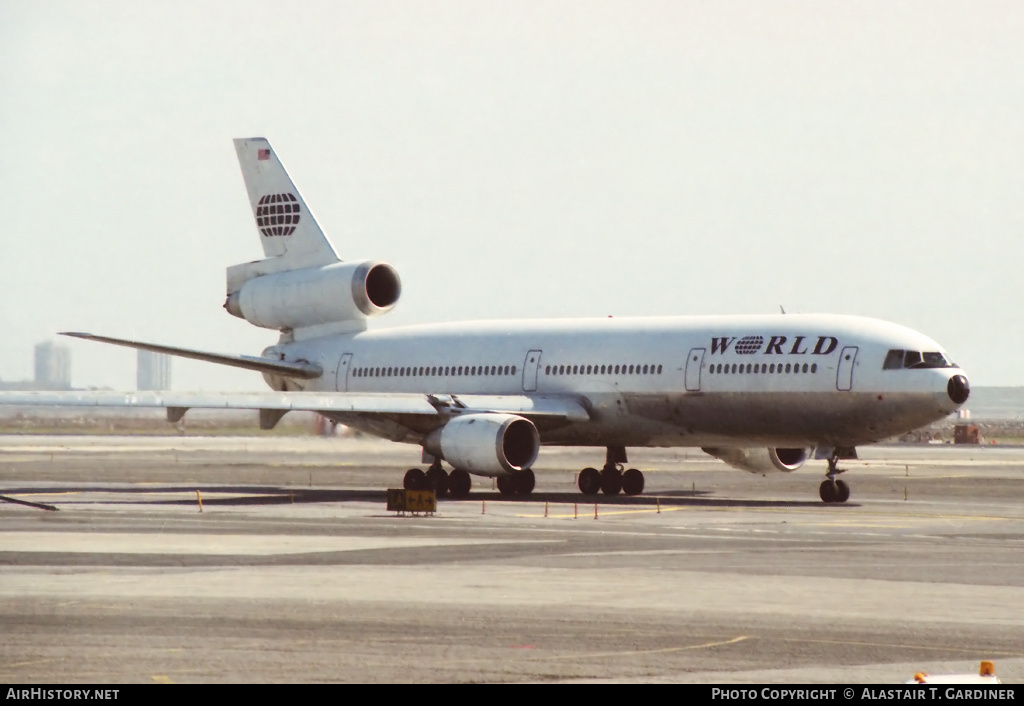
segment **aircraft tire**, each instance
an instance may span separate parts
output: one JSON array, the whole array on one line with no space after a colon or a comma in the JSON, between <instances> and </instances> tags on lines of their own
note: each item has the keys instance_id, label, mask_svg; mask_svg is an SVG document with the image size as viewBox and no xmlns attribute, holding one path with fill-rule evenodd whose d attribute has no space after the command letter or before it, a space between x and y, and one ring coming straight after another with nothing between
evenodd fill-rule
<instances>
[{"instance_id":1,"label":"aircraft tire","mask_svg":"<svg viewBox=\"0 0 1024 706\"><path fill-rule=\"evenodd\" d=\"M837 495L834 502L839 503L844 503L850 498L850 489L847 483L841 480L837 480L835 484L836 486Z\"/></svg>"},{"instance_id":2,"label":"aircraft tire","mask_svg":"<svg viewBox=\"0 0 1024 706\"><path fill-rule=\"evenodd\" d=\"M501 495L511 495L515 493L515 489L513 479L511 475L505 474L507 475L497 476L497 487Z\"/></svg>"},{"instance_id":3,"label":"aircraft tire","mask_svg":"<svg viewBox=\"0 0 1024 706\"><path fill-rule=\"evenodd\" d=\"M525 495L529 495L534 489L536 480L534 472L529 469L518 472L512 475L512 482L516 494Z\"/></svg>"},{"instance_id":4,"label":"aircraft tire","mask_svg":"<svg viewBox=\"0 0 1024 706\"><path fill-rule=\"evenodd\" d=\"M622 474L616 469L611 469L607 468L601 471L601 490L605 495L612 496L616 495L622 490Z\"/></svg>"},{"instance_id":5,"label":"aircraft tire","mask_svg":"<svg viewBox=\"0 0 1024 706\"><path fill-rule=\"evenodd\" d=\"M425 474L425 489L434 489L436 498L441 498L445 496L449 489L449 476L442 468L436 467L430 467Z\"/></svg>"},{"instance_id":6,"label":"aircraft tire","mask_svg":"<svg viewBox=\"0 0 1024 706\"><path fill-rule=\"evenodd\" d=\"M411 468L406 473L403 480L403 487L407 490L422 490L427 488L427 482L426 475L421 469L415 468Z\"/></svg>"},{"instance_id":7,"label":"aircraft tire","mask_svg":"<svg viewBox=\"0 0 1024 706\"><path fill-rule=\"evenodd\" d=\"M833 503L837 501L837 486L830 480L824 480L819 487L819 495L822 501L826 503Z\"/></svg>"},{"instance_id":8,"label":"aircraft tire","mask_svg":"<svg viewBox=\"0 0 1024 706\"><path fill-rule=\"evenodd\" d=\"M644 474L636 468L629 469L623 473L621 484L623 493L628 496L640 495L643 491L645 483Z\"/></svg>"},{"instance_id":9,"label":"aircraft tire","mask_svg":"<svg viewBox=\"0 0 1024 706\"><path fill-rule=\"evenodd\" d=\"M462 499L469 496L472 483L471 477L466 471L459 469L455 469L448 475L448 489L452 497Z\"/></svg>"},{"instance_id":10,"label":"aircraft tire","mask_svg":"<svg viewBox=\"0 0 1024 706\"><path fill-rule=\"evenodd\" d=\"M595 495L601 490L601 476L599 471L594 468L585 468L580 473L578 479L578 487L582 494L587 495Z\"/></svg>"}]
</instances>

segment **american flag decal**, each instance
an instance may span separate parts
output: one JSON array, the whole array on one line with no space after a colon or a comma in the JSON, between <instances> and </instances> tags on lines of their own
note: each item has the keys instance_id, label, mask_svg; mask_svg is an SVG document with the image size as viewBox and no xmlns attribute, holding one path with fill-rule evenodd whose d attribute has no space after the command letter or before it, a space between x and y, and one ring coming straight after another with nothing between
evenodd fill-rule
<instances>
[{"instance_id":1,"label":"american flag decal","mask_svg":"<svg viewBox=\"0 0 1024 706\"><path fill-rule=\"evenodd\" d=\"M258 149L258 160L269 160L271 152L270 149Z\"/></svg>"}]
</instances>

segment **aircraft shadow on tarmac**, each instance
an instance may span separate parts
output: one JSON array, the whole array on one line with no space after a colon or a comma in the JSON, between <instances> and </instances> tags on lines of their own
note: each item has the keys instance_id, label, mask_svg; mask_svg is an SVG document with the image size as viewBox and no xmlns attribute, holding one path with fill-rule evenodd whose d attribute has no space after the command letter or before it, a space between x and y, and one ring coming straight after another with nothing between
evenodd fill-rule
<instances>
[{"instance_id":1,"label":"aircraft shadow on tarmac","mask_svg":"<svg viewBox=\"0 0 1024 706\"><path fill-rule=\"evenodd\" d=\"M176 485L160 486L148 485L144 487L88 488L70 486L66 488L11 488L4 491L5 496L46 496L55 505L109 504L114 505L197 505L196 490L203 495L202 504L210 506L245 506L342 502L371 502L387 505L387 490L328 489L303 487L235 485L205 485L200 487ZM767 500L708 497L707 491L667 491L659 495L617 496L594 495L588 496L572 492L532 493L527 496L501 494L497 492L478 491L463 499L445 497L438 499L439 506L449 503L496 502L503 503L516 502L613 506L652 507L717 507L776 508L827 507L818 500ZM187 494L185 498L159 497L132 499L90 498L89 494L116 495L165 496L178 493ZM73 494L66 499L51 497L61 493Z\"/></svg>"}]
</instances>

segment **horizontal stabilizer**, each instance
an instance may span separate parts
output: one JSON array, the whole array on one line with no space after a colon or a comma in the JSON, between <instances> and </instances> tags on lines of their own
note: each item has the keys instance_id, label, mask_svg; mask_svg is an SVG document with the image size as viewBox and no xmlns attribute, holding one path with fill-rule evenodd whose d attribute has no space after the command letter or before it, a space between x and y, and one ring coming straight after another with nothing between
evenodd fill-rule
<instances>
[{"instance_id":1,"label":"horizontal stabilizer","mask_svg":"<svg viewBox=\"0 0 1024 706\"><path fill-rule=\"evenodd\" d=\"M289 362L260 357L239 355L235 356L114 338L78 332L62 332L61 335L182 357L251 370L305 379L319 378L323 372L319 366L309 363ZM151 406L165 406L159 404Z\"/></svg>"}]
</instances>

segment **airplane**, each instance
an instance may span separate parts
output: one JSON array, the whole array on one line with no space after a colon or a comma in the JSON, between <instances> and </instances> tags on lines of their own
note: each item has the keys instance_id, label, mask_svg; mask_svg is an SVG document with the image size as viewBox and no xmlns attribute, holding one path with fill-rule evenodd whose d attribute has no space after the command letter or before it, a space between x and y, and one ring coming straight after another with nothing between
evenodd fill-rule
<instances>
[{"instance_id":1,"label":"airplane","mask_svg":"<svg viewBox=\"0 0 1024 706\"><path fill-rule=\"evenodd\" d=\"M279 340L257 356L229 355L77 332L64 335L262 372L271 393L36 392L0 394L0 404L166 407L168 420L177 423L190 408L256 409L263 429L270 429L290 410L315 411L336 422L379 437L420 446L426 470L411 468L402 479L404 487L465 499L471 492L472 476L494 477L501 494L524 497L535 489L534 466L542 446L604 447L604 465L580 470L577 488L585 495L642 494L645 483L643 471L628 467L627 448L697 447L733 467L756 474L795 471L811 458L828 460L819 495L824 503L844 503L851 496L848 484L838 478L840 459L856 457L856 447L892 438L944 418L964 405L971 391L966 374L933 339L903 326L867 317L816 314L500 320L370 329L368 321L391 311L401 297L401 280L392 265L377 261L342 262L314 217L266 138L235 139L234 143L265 258L227 268L226 312L256 326L279 331Z\"/></svg>"}]
</instances>

